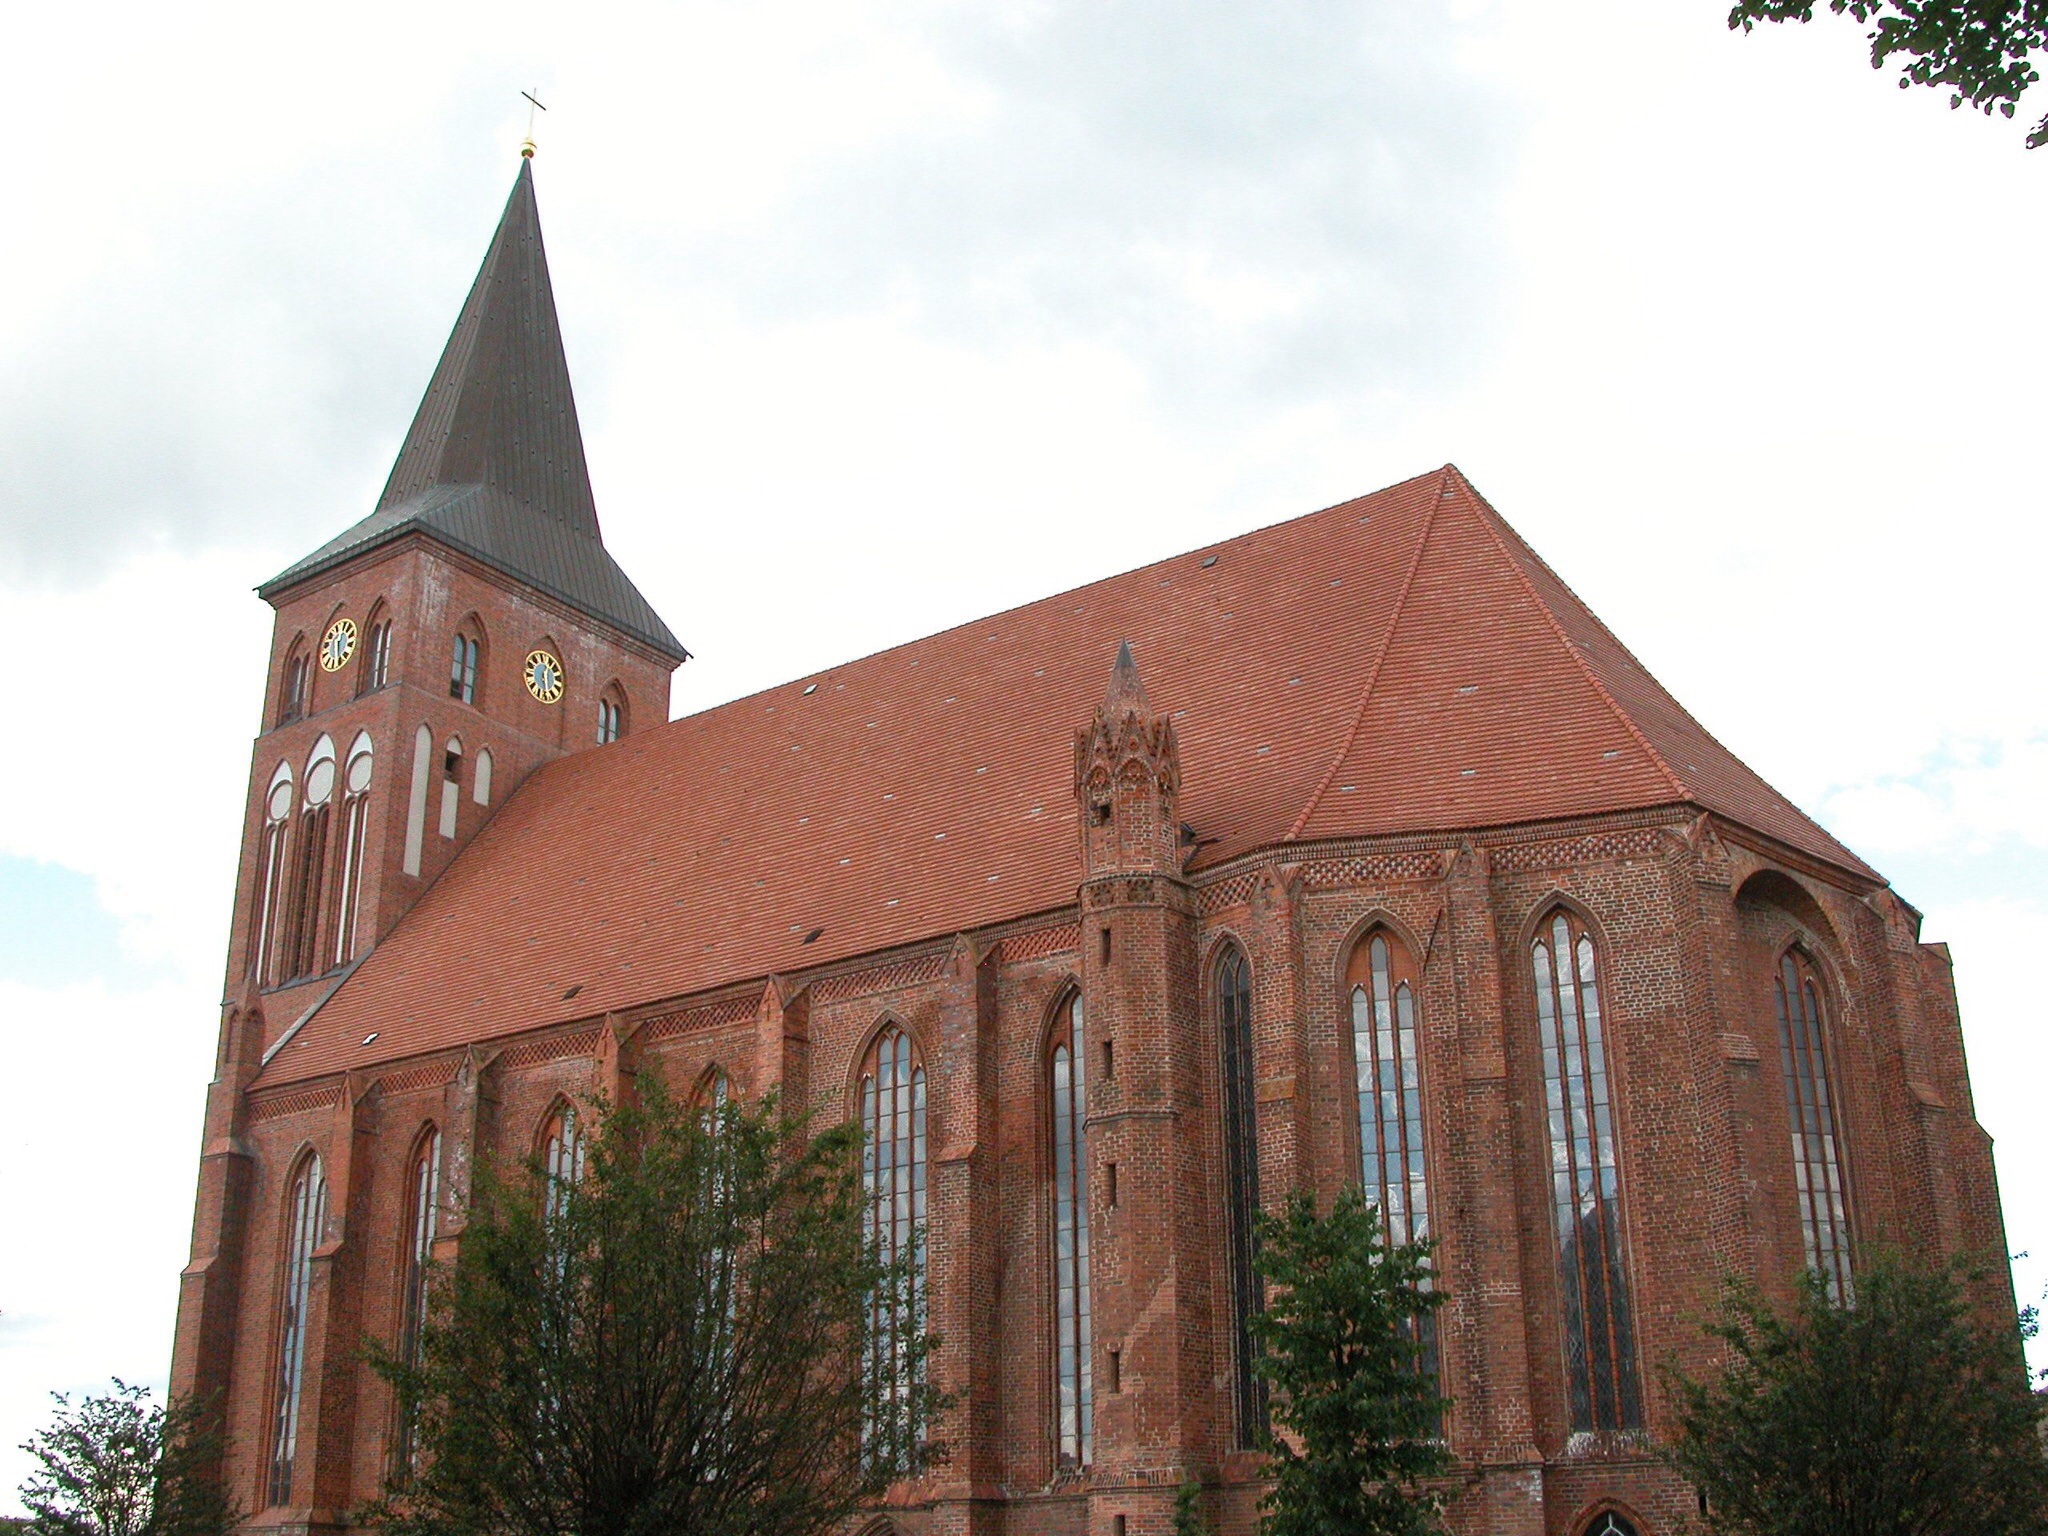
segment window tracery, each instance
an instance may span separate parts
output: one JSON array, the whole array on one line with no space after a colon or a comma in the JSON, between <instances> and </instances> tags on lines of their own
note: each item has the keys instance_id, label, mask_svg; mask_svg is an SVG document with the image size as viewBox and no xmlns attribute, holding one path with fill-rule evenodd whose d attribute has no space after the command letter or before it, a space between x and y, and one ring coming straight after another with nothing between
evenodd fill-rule
<instances>
[{"instance_id":1,"label":"window tracery","mask_svg":"<svg viewBox=\"0 0 2048 1536\"><path fill-rule=\"evenodd\" d=\"M1256 1271L1255 1217L1259 1209L1258 1154L1252 1023L1250 966L1241 949L1231 942L1220 951L1213 968L1215 1006L1222 1059L1226 1216L1233 1327L1233 1406L1237 1444L1245 1449L1263 1445L1267 1430L1267 1406L1264 1382L1253 1369L1257 1353L1252 1321L1263 1309L1263 1288Z\"/></svg>"},{"instance_id":2,"label":"window tracery","mask_svg":"<svg viewBox=\"0 0 2048 1536\"><path fill-rule=\"evenodd\" d=\"M1376 928L1354 949L1349 969L1350 998L1362 1180L1365 1193L1381 1214L1386 1241L1394 1246L1432 1238L1426 1159L1417 995L1420 983L1408 949L1384 928ZM1435 1315L1417 1318L1415 1336L1424 1369L1434 1376L1438 1366Z\"/></svg>"},{"instance_id":3,"label":"window tracery","mask_svg":"<svg viewBox=\"0 0 2048 1536\"><path fill-rule=\"evenodd\" d=\"M1618 1159L1595 942L1575 916L1561 908L1538 930L1532 948L1563 1313L1567 1387L1571 1424L1575 1431L1633 1430L1643 1426L1622 1216Z\"/></svg>"},{"instance_id":4,"label":"window tracery","mask_svg":"<svg viewBox=\"0 0 2048 1536\"><path fill-rule=\"evenodd\" d=\"M358 917L368 816L368 795L374 768L374 751L368 734L360 731L351 746L344 775L342 860L333 947L333 964L342 965L354 958L358 945Z\"/></svg>"},{"instance_id":5,"label":"window tracery","mask_svg":"<svg viewBox=\"0 0 2048 1536\"><path fill-rule=\"evenodd\" d=\"M871 1303L868 1373L873 1400L887 1409L876 1413L865 1428L863 1450L870 1459L907 1466L915 1450L916 1426L909 1426L911 1443L895 1443L891 1432L905 1428L900 1410L915 1386L920 1357L915 1345L926 1329L927 1074L909 1034L892 1023L872 1043L861 1073L859 1092L864 1139L863 1166L869 1238L885 1265L907 1261L895 1284L879 1287Z\"/></svg>"},{"instance_id":6,"label":"window tracery","mask_svg":"<svg viewBox=\"0 0 2048 1536\"><path fill-rule=\"evenodd\" d=\"M1796 944L1781 955L1774 982L1775 1005L1797 1198L1807 1268L1820 1271L1837 1301L1847 1294L1850 1282L1850 1240L1847 1202L1819 976L1810 956Z\"/></svg>"},{"instance_id":7,"label":"window tracery","mask_svg":"<svg viewBox=\"0 0 2048 1536\"><path fill-rule=\"evenodd\" d=\"M1048 1053L1049 1095L1052 1117L1054 1348L1057 1424L1057 1458L1062 1467L1085 1467L1092 1459L1092 1299L1088 1196L1086 1061L1083 1004L1077 992L1062 1004Z\"/></svg>"},{"instance_id":8,"label":"window tracery","mask_svg":"<svg viewBox=\"0 0 2048 1536\"><path fill-rule=\"evenodd\" d=\"M600 696L597 705L597 718L596 741L601 745L617 741L624 733L624 705L622 691L614 684L607 687Z\"/></svg>"},{"instance_id":9,"label":"window tracery","mask_svg":"<svg viewBox=\"0 0 2048 1536\"><path fill-rule=\"evenodd\" d=\"M313 1255L321 1240L326 1218L327 1187L319 1157L309 1152L293 1178L287 1203L284 1257L279 1305L275 1405L266 1491L268 1505L275 1507L291 1503L304 1371Z\"/></svg>"}]
</instances>

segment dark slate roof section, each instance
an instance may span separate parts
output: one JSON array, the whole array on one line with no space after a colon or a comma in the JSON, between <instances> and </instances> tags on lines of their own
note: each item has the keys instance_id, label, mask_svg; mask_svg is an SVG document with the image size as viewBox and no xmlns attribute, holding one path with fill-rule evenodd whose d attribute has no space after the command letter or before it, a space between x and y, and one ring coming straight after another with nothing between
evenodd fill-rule
<instances>
[{"instance_id":1,"label":"dark slate roof section","mask_svg":"<svg viewBox=\"0 0 2048 1536\"><path fill-rule=\"evenodd\" d=\"M326 569L415 531L423 533L606 623L678 663L690 655L599 540L576 533L486 485L436 485L395 506L379 510L257 589L266 600Z\"/></svg>"},{"instance_id":2,"label":"dark slate roof section","mask_svg":"<svg viewBox=\"0 0 2048 1536\"><path fill-rule=\"evenodd\" d=\"M593 539L601 538L542 241L529 159L523 161L495 235L419 408L377 508L388 509L436 484L485 484Z\"/></svg>"},{"instance_id":3,"label":"dark slate roof section","mask_svg":"<svg viewBox=\"0 0 2048 1536\"><path fill-rule=\"evenodd\" d=\"M427 534L598 618L679 662L689 655L603 547L543 246L529 161L523 161L513 191L374 513L257 589L266 599L375 546L414 531Z\"/></svg>"}]
</instances>

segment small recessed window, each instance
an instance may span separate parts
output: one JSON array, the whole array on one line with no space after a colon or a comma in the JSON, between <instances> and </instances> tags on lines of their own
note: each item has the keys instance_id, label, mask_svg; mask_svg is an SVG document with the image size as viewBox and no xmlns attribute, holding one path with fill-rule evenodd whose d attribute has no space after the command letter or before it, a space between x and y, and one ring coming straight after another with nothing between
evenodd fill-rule
<instances>
[{"instance_id":1,"label":"small recessed window","mask_svg":"<svg viewBox=\"0 0 2048 1536\"><path fill-rule=\"evenodd\" d=\"M1106 965L1112 962L1113 955L1113 942L1112 929L1106 925L1100 929L1100 959L1102 964Z\"/></svg>"},{"instance_id":2,"label":"small recessed window","mask_svg":"<svg viewBox=\"0 0 2048 1536\"><path fill-rule=\"evenodd\" d=\"M450 696L466 704L475 704L480 648L478 640L473 636L458 631L454 639L451 671Z\"/></svg>"},{"instance_id":3,"label":"small recessed window","mask_svg":"<svg viewBox=\"0 0 2048 1536\"><path fill-rule=\"evenodd\" d=\"M1114 1039L1105 1038L1102 1042L1101 1052L1103 1075L1106 1080L1114 1078Z\"/></svg>"},{"instance_id":4,"label":"small recessed window","mask_svg":"<svg viewBox=\"0 0 2048 1536\"><path fill-rule=\"evenodd\" d=\"M1108 1376L1108 1390L1113 1394L1121 1392L1121 1350L1112 1346L1107 1352Z\"/></svg>"},{"instance_id":5,"label":"small recessed window","mask_svg":"<svg viewBox=\"0 0 2048 1536\"><path fill-rule=\"evenodd\" d=\"M1118 1174L1117 1162L1111 1161L1106 1164L1106 1205L1113 1210L1117 1206L1119 1197Z\"/></svg>"},{"instance_id":6,"label":"small recessed window","mask_svg":"<svg viewBox=\"0 0 2048 1536\"><path fill-rule=\"evenodd\" d=\"M622 733L622 710L617 698L608 695L599 699L597 710L597 725L596 738L599 745L608 744L619 739Z\"/></svg>"}]
</instances>

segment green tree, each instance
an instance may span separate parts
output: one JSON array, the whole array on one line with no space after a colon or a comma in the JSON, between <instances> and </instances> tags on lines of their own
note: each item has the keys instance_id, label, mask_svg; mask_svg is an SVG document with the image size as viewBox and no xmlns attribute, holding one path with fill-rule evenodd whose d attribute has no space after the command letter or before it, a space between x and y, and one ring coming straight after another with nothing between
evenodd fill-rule
<instances>
[{"instance_id":1,"label":"green tree","mask_svg":"<svg viewBox=\"0 0 2048 1536\"><path fill-rule=\"evenodd\" d=\"M1726 1368L1700 1381L1669 1372L1680 1425L1671 1460L1707 1497L1711 1529L1734 1536L1925 1536L1963 1530L1975 1536L2037 1536L2048 1528L2048 1466L2038 1434L2038 1415L2015 1330L1983 1326L1958 1268L1930 1269L1878 1251L1860 1256L1851 1299L1839 1303L1817 1272L1804 1276L1788 1312L1775 1311L1746 1282L1729 1284L1707 1331L1726 1348Z\"/></svg>"},{"instance_id":2,"label":"green tree","mask_svg":"<svg viewBox=\"0 0 2048 1536\"><path fill-rule=\"evenodd\" d=\"M1211 1536L1210 1528L1204 1516L1202 1506L1203 1487L1201 1482L1191 1474L1178 1487L1172 1522L1172 1536Z\"/></svg>"},{"instance_id":3,"label":"green tree","mask_svg":"<svg viewBox=\"0 0 2048 1536\"><path fill-rule=\"evenodd\" d=\"M457 1260L434 1276L416 1364L373 1350L371 1359L417 1422L415 1467L401 1468L366 1518L397 1536L737 1536L806 1536L837 1523L932 1455L922 1433L938 1406L923 1370L932 1341L894 1299L909 1293L911 1253L885 1264L866 1238L860 1131L846 1125L809 1139L770 1104L701 1110L678 1104L650 1079L638 1104L597 1113L579 1182L553 1185L536 1159L504 1178L482 1170ZM881 1342L905 1370L894 1382L872 1381Z\"/></svg>"},{"instance_id":4,"label":"green tree","mask_svg":"<svg viewBox=\"0 0 2048 1536\"><path fill-rule=\"evenodd\" d=\"M179 1402L166 1409L154 1403L148 1390L115 1379L111 1393L86 1397L74 1408L65 1394L52 1394L58 1409L51 1424L22 1445L36 1466L19 1492L30 1517L24 1528L33 1536L219 1536L240 1518L227 1500L215 1473L221 1441L193 1402Z\"/></svg>"},{"instance_id":5,"label":"green tree","mask_svg":"<svg viewBox=\"0 0 2048 1536\"><path fill-rule=\"evenodd\" d=\"M1341 1192L1327 1216L1320 1216L1310 1196L1296 1192L1280 1217L1259 1220L1259 1271L1273 1289L1265 1309L1253 1322L1262 1351L1258 1369L1274 1388L1273 1419L1280 1430L1270 1454L1276 1484L1263 1501L1268 1536L1391 1536L1436 1531L1440 1499L1422 1484L1451 1470L1452 1462L1440 1436L1445 1409L1428 1364L1434 1314L1445 1298L1431 1283L1428 1243L1388 1244L1376 1210L1354 1186Z\"/></svg>"},{"instance_id":6,"label":"green tree","mask_svg":"<svg viewBox=\"0 0 2048 1536\"><path fill-rule=\"evenodd\" d=\"M1900 86L1921 85L1949 89L1952 109L1967 102L1985 113L2013 117L2020 97L2040 76L2033 59L2048 49L2048 0L1828 0L1828 9L1868 27L1872 68L1882 69L1895 57L1902 60ZM1813 0L1737 0L1729 15L1729 27L1750 31L1757 22L1811 21L1815 8ZM2048 117L2044 117L2025 140L2029 149L2048 144Z\"/></svg>"}]
</instances>

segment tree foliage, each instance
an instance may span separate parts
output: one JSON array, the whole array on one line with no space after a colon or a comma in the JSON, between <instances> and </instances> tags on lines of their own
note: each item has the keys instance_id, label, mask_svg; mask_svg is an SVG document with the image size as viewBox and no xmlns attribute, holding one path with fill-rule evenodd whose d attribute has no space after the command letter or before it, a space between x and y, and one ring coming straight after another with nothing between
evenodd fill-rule
<instances>
[{"instance_id":1,"label":"tree foliage","mask_svg":"<svg viewBox=\"0 0 2048 1536\"><path fill-rule=\"evenodd\" d=\"M1919 85L1948 88L1952 109L1967 102L1985 113L2013 117L2020 97L2040 77L2034 59L2048 49L2048 0L1828 0L1829 9L1868 27L1872 67L1882 69L1894 58L1902 59L1900 86ZM1729 15L1729 27L1750 31L1757 22L1811 21L1815 8L1813 0L1737 0ZM2029 149L2048 144L2048 116L2026 138Z\"/></svg>"},{"instance_id":2,"label":"tree foliage","mask_svg":"<svg viewBox=\"0 0 2048 1536\"><path fill-rule=\"evenodd\" d=\"M1446 1403L1437 1392L1425 1345L1444 1295L1431 1284L1428 1243L1387 1244L1378 1212L1355 1186L1340 1193L1328 1215L1320 1216L1311 1197L1297 1192L1279 1217L1259 1219L1259 1270L1273 1290L1265 1309L1253 1322L1262 1349L1259 1370L1274 1388L1273 1418L1280 1431L1270 1454L1275 1484L1264 1500L1267 1536L1400 1536L1437 1530L1438 1499L1422 1482L1448 1472L1453 1464L1439 1434Z\"/></svg>"},{"instance_id":3,"label":"tree foliage","mask_svg":"<svg viewBox=\"0 0 2048 1536\"><path fill-rule=\"evenodd\" d=\"M221 1536L238 1518L215 1475L221 1440L193 1402L179 1402L166 1409L153 1402L147 1388L128 1385L116 1378L109 1394L86 1397L74 1408L65 1394L52 1394L58 1409L51 1424L22 1445L36 1466L20 1491L32 1536Z\"/></svg>"},{"instance_id":4,"label":"tree foliage","mask_svg":"<svg viewBox=\"0 0 2048 1536\"><path fill-rule=\"evenodd\" d=\"M1890 1254L1867 1252L1860 1259L1850 1301L1837 1302L1816 1272L1803 1277L1788 1313L1775 1312L1747 1283L1730 1283L1707 1330L1726 1347L1727 1365L1717 1378L1698 1380L1670 1373L1681 1430L1670 1454L1676 1467L1707 1495L1711 1529L1733 1536L1928 1536L1966 1530L1974 1536L2037 1536L2048 1529L2048 1465L2038 1433L2038 1415L2015 1331L1982 1325L1957 1268L1930 1270Z\"/></svg>"},{"instance_id":5,"label":"tree foliage","mask_svg":"<svg viewBox=\"0 0 2048 1536\"><path fill-rule=\"evenodd\" d=\"M552 1186L537 1159L502 1178L483 1169L456 1260L434 1276L416 1364L375 1352L372 1361L416 1419L416 1466L399 1470L367 1518L397 1536L711 1536L808 1536L844 1518L932 1454L920 1440L936 1404L922 1366L932 1342L918 1327L901 1354L909 1373L894 1392L869 1381L875 1332L902 1322L881 1299L903 1294L909 1258L885 1264L865 1238L860 1131L848 1125L809 1139L770 1104L701 1110L678 1104L650 1080L638 1104L598 1113L575 1189Z\"/></svg>"}]
</instances>

